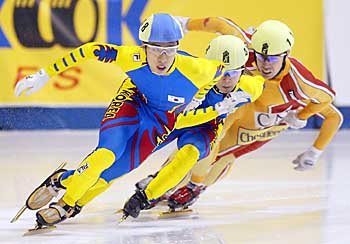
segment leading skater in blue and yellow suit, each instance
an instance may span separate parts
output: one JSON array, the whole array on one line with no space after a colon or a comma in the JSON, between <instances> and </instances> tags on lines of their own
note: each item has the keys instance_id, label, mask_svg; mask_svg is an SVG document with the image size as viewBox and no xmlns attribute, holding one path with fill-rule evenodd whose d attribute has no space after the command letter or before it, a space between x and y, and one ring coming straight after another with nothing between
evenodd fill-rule
<instances>
[{"instance_id":1,"label":"leading skater in blue and yellow suit","mask_svg":"<svg viewBox=\"0 0 350 244\"><path fill-rule=\"evenodd\" d=\"M86 157L75 171L60 170L52 175L30 195L27 201L27 207L31 209L38 209L46 205L55 196L59 189L66 188L66 192L57 203L51 203L49 207L36 212L38 225L52 225L60 222L76 213L79 209L80 204L79 199L87 199L86 202L99 193L105 190L112 181L138 167L167 136L176 127L181 128L181 122L177 119L179 114L186 108L196 107L217 80L221 78L223 66L220 62L197 58L177 53L179 41L184 36L179 22L169 14L154 14L144 21L139 30L139 38L143 42L143 46L121 46L99 43L87 43L77 48L45 69L38 72L19 81L15 88L15 92L17 96L26 91L27 95L40 89L50 78L71 67L89 59L94 59L101 62L114 63L123 69L128 76L123 82L116 95L107 109L101 124L98 144L95 150ZM203 123L200 121L192 120L187 126ZM218 114L215 110L209 112Z\"/></svg>"},{"instance_id":2,"label":"leading skater in blue and yellow suit","mask_svg":"<svg viewBox=\"0 0 350 244\"><path fill-rule=\"evenodd\" d=\"M217 138L220 137L222 126L227 115L243 105L247 103L255 101L262 93L264 85L264 79L260 76L251 76L243 75L249 55L248 49L245 43L237 37L230 35L222 35L213 39L209 44L206 50L206 58L221 61L225 64L225 72L223 76L207 94L204 101L193 113L195 114L198 109L215 109L221 115L204 124L173 131L161 146L177 138L177 146L178 150L170 157L165 164L155 175L151 175L136 184L137 189L135 193L125 204L123 209L124 213L124 218L128 216L137 217L142 209L148 209L152 207L165 197L166 193L180 183L192 169L198 161L208 156ZM226 106L227 99L234 99L235 105ZM205 113L204 116L209 117Z\"/></svg>"}]
</instances>

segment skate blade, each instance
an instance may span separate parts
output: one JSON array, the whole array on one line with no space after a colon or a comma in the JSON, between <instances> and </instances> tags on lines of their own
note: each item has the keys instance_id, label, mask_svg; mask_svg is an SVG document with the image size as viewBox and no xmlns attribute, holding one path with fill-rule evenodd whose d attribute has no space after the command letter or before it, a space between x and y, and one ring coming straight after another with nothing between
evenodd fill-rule
<instances>
[{"instance_id":1,"label":"skate blade","mask_svg":"<svg viewBox=\"0 0 350 244\"><path fill-rule=\"evenodd\" d=\"M13 223L19 219L19 218L27 208L27 207L25 204L17 213L11 220L10 223Z\"/></svg>"},{"instance_id":2,"label":"skate blade","mask_svg":"<svg viewBox=\"0 0 350 244\"><path fill-rule=\"evenodd\" d=\"M115 211L114 214L122 214L119 220L118 221L117 225L118 223L118 225L125 221L128 217L129 215L123 212L125 211L123 209L119 209Z\"/></svg>"},{"instance_id":3,"label":"skate blade","mask_svg":"<svg viewBox=\"0 0 350 244\"><path fill-rule=\"evenodd\" d=\"M118 214L123 213L123 209L119 209L115 211L114 214Z\"/></svg>"},{"instance_id":4,"label":"skate blade","mask_svg":"<svg viewBox=\"0 0 350 244\"><path fill-rule=\"evenodd\" d=\"M169 218L185 216L190 215L188 214L193 213L193 210L191 209L181 209L183 210L168 211L162 212L159 214L159 218Z\"/></svg>"},{"instance_id":5,"label":"skate blade","mask_svg":"<svg viewBox=\"0 0 350 244\"><path fill-rule=\"evenodd\" d=\"M119 220L117 224L119 225L120 224L126 220L128 216L129 215L124 214L123 215Z\"/></svg>"},{"instance_id":6,"label":"skate blade","mask_svg":"<svg viewBox=\"0 0 350 244\"><path fill-rule=\"evenodd\" d=\"M25 212L26 209L28 209L27 205L24 205L11 220L10 223L13 223L19 219L21 215ZM58 168L54 171L52 172L55 172L65 167L67 163L65 162L64 162L60 164ZM29 195L30 196L32 193Z\"/></svg>"},{"instance_id":7,"label":"skate blade","mask_svg":"<svg viewBox=\"0 0 350 244\"><path fill-rule=\"evenodd\" d=\"M54 230L55 228L56 230L56 226L40 226L42 227L37 226L33 228L28 230L28 231L23 234L23 236L29 236L41 234L48 233Z\"/></svg>"},{"instance_id":8,"label":"skate blade","mask_svg":"<svg viewBox=\"0 0 350 244\"><path fill-rule=\"evenodd\" d=\"M168 201L164 200L163 200L159 202L158 202L156 206L167 206L168 205Z\"/></svg>"}]
</instances>

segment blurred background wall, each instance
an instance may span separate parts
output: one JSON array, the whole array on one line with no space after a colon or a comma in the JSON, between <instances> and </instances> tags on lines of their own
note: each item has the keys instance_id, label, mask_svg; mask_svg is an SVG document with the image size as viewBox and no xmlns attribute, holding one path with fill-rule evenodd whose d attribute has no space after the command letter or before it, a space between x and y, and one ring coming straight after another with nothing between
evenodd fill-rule
<instances>
[{"instance_id":1,"label":"blurred background wall","mask_svg":"<svg viewBox=\"0 0 350 244\"><path fill-rule=\"evenodd\" d=\"M347 37L346 24L350 19L346 11L350 4L343 0L332 1L328 0L296 0L283 3L279 0L253 0L249 1L227 0L206 1L198 0L170 0L165 2L160 0L0 0L0 130L21 129L93 129L98 127L105 108L117 90L124 75L118 67L114 65L89 61L70 69L55 77L40 91L28 97L24 96L17 98L13 95L13 89L17 81L29 74L51 63L74 48L88 41L106 42L121 45L137 45L138 27L143 19L155 12L166 12L176 15L194 17L223 16L231 19L245 29L257 25L267 19L278 19L288 24L294 32L296 40L292 55L298 58L318 77L329 83L339 93L335 104L341 107L346 119L342 127L349 127L350 100L347 95L347 59L349 51L346 46ZM194 32L186 34L180 48L197 56L202 56L209 40L216 34ZM308 122L308 127L315 128L319 127L319 119L313 118Z\"/></svg>"}]
</instances>

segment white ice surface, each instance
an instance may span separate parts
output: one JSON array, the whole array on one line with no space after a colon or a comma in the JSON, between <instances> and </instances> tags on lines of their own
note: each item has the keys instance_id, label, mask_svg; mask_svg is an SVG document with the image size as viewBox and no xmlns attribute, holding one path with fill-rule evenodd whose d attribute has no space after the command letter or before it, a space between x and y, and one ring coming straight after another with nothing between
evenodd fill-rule
<instances>
[{"instance_id":1,"label":"white ice surface","mask_svg":"<svg viewBox=\"0 0 350 244\"><path fill-rule=\"evenodd\" d=\"M315 131L299 132L287 132L263 148L238 160L230 173L224 180L208 189L194 206L194 213L183 217L168 219L158 219L161 208L143 212L138 219L128 219L120 225L117 224L120 215L114 214L132 193L136 181L155 171L167 156L173 145L152 156L139 168L130 174L115 182L111 188L84 208L80 215L59 225L53 232L36 236L22 237L25 230L33 226L35 215L34 211L26 211L17 223L10 224L10 220L25 201L28 194L62 161L68 161L69 168L75 167L94 147L97 140L97 131L41 131L37 132L0 132L0 186L1 190L0 213L0 243L94 243L141 244L167 243L172 244L209 243L244 243L255 244L294 243L303 244L330 243L345 244L350 242L350 131L341 131L327 149L315 169L307 172L298 172L293 170L291 161L311 144L316 135Z\"/></svg>"}]
</instances>

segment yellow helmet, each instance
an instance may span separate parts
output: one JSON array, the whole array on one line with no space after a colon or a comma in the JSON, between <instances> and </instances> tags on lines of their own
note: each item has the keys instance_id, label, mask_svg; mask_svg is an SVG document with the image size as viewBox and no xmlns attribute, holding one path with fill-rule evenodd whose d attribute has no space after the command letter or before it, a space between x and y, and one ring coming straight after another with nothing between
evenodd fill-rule
<instances>
[{"instance_id":1,"label":"yellow helmet","mask_svg":"<svg viewBox=\"0 0 350 244\"><path fill-rule=\"evenodd\" d=\"M240 67L244 66L247 61L249 56L249 52L247 47L243 41L237 37L230 35L220 35L212 40L209 44L206 50L206 59L216 60L220 61L224 63L227 70L236 69L240 68Z\"/></svg>"},{"instance_id":2,"label":"yellow helmet","mask_svg":"<svg viewBox=\"0 0 350 244\"><path fill-rule=\"evenodd\" d=\"M266 55L276 55L281 54L288 51L293 47L294 43L294 38L293 33L289 27L285 24L279 21L275 20L267 20L258 26L252 36L251 41L252 48L257 52Z\"/></svg>"}]
</instances>

